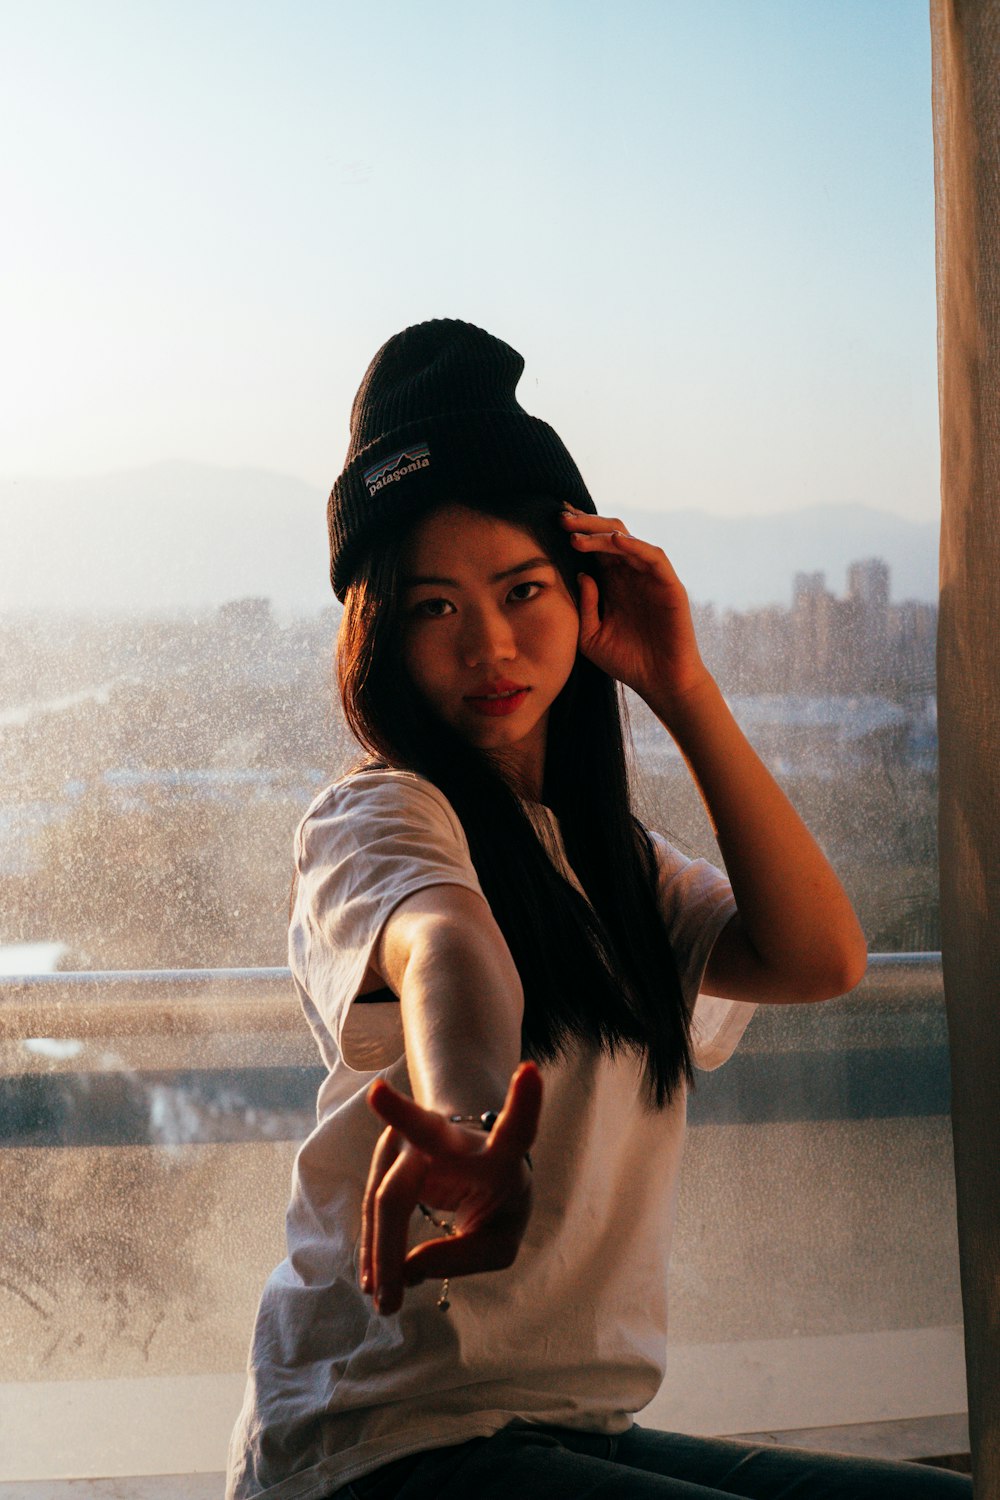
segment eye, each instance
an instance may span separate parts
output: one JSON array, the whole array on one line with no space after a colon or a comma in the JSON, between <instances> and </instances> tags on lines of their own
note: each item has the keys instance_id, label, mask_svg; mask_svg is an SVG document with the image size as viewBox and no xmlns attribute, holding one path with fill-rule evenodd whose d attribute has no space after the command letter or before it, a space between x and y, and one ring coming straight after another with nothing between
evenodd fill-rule
<instances>
[{"instance_id":1,"label":"eye","mask_svg":"<svg viewBox=\"0 0 1000 1500\"><path fill-rule=\"evenodd\" d=\"M533 581L523 581L513 586L507 597L514 602L526 602L535 597L545 587L544 583Z\"/></svg>"},{"instance_id":2,"label":"eye","mask_svg":"<svg viewBox=\"0 0 1000 1500\"><path fill-rule=\"evenodd\" d=\"M450 613L454 613L454 607L449 600L442 597L425 599L417 602L412 609L412 613L420 617L434 619L441 618Z\"/></svg>"}]
</instances>

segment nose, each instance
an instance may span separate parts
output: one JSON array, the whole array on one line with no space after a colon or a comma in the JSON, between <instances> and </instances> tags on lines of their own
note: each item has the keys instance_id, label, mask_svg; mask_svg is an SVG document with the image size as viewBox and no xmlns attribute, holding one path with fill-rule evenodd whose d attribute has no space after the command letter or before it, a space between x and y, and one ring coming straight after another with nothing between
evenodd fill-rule
<instances>
[{"instance_id":1,"label":"nose","mask_svg":"<svg viewBox=\"0 0 1000 1500\"><path fill-rule=\"evenodd\" d=\"M513 660L517 655L516 642L510 621L500 609L492 608L470 611L467 615L462 647L465 663L470 667L496 664L500 662Z\"/></svg>"}]
</instances>

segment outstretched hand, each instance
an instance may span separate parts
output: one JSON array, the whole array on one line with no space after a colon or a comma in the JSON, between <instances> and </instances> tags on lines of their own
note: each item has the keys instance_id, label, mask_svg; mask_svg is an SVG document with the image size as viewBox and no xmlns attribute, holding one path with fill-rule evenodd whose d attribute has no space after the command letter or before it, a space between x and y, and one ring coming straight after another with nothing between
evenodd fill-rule
<instances>
[{"instance_id":1,"label":"outstretched hand","mask_svg":"<svg viewBox=\"0 0 1000 1500\"><path fill-rule=\"evenodd\" d=\"M513 1074L504 1105L489 1136L450 1121L445 1115L425 1109L380 1078L369 1087L368 1104L386 1124L374 1150L363 1203L359 1272L362 1289L373 1294L377 1311L386 1314L397 1312L406 1288L431 1277L449 1278L507 1267L515 1260L531 1212L531 1172L525 1158L537 1132L543 1086L536 1066L523 1062ZM407 1249L410 1221L418 1203L447 1216L454 1231Z\"/></svg>"},{"instance_id":2,"label":"outstretched hand","mask_svg":"<svg viewBox=\"0 0 1000 1500\"><path fill-rule=\"evenodd\" d=\"M560 519L574 549L595 556L594 574L579 574L580 651L604 672L633 689L658 710L678 701L709 677L697 645L687 592L662 549L630 535L620 520L596 516L566 506Z\"/></svg>"}]
</instances>

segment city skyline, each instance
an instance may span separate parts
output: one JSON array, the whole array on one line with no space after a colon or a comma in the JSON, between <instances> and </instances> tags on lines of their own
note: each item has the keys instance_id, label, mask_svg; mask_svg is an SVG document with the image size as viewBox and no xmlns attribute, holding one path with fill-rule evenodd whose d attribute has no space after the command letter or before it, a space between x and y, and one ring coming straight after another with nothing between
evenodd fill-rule
<instances>
[{"instance_id":1,"label":"city skyline","mask_svg":"<svg viewBox=\"0 0 1000 1500\"><path fill-rule=\"evenodd\" d=\"M59 632L0 615L0 777L0 892L7 916L1 942L70 943L74 966L132 967L271 962L283 939L284 867L294 827L315 792L362 757L336 701L331 675L334 610L282 624L266 598L230 601L207 615L106 619L84 615ZM934 872L932 832L936 798L935 604L890 602L891 576L880 559L856 559L844 597L831 594L821 573L800 574L790 605L743 611L694 607L695 627L703 656L752 744L776 775L814 810L809 822L856 871L877 928L927 943L936 917L923 899ZM638 788L663 802L662 820L711 857L711 834L699 796L674 741L642 701L628 694ZM882 890L901 884L920 895L919 910L884 913ZM154 852L143 862L150 875L139 897L132 879L136 838ZM221 840L246 852L234 865L205 857ZM845 798L869 809L845 827ZM191 899L192 920L177 924L170 912Z\"/></svg>"}]
</instances>

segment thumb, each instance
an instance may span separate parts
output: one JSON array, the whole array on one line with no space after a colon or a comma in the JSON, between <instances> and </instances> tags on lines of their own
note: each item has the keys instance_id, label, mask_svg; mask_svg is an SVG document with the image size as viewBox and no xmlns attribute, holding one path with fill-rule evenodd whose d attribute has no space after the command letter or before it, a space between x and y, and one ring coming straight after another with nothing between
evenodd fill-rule
<instances>
[{"instance_id":1,"label":"thumb","mask_svg":"<svg viewBox=\"0 0 1000 1500\"><path fill-rule=\"evenodd\" d=\"M541 1074L533 1062L524 1062L516 1070L512 1077L505 1102L491 1134L488 1149L491 1153L498 1151L513 1158L520 1158L528 1152L536 1136L541 1110L543 1088Z\"/></svg>"},{"instance_id":2,"label":"thumb","mask_svg":"<svg viewBox=\"0 0 1000 1500\"><path fill-rule=\"evenodd\" d=\"M579 591L580 639L581 647L599 632L601 622L599 612L599 590L596 580L589 573L581 572L577 575Z\"/></svg>"}]
</instances>

